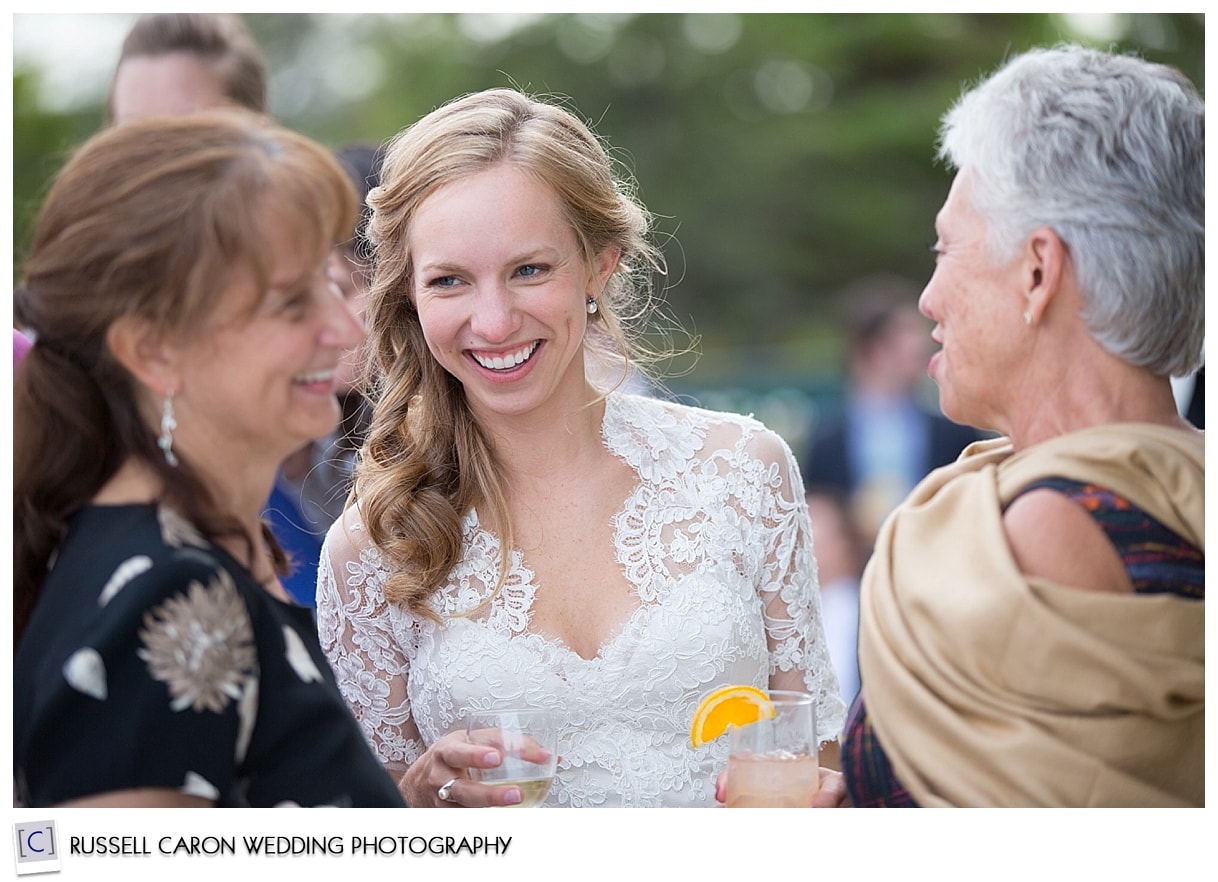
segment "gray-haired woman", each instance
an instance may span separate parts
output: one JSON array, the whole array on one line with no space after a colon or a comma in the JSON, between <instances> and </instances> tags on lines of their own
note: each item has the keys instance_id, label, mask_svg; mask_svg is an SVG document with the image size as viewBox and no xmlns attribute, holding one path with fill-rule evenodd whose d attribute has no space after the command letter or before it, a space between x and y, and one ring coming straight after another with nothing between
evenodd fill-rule
<instances>
[{"instance_id":1,"label":"gray-haired woman","mask_svg":"<svg viewBox=\"0 0 1218 882\"><path fill-rule=\"evenodd\" d=\"M928 365L947 416L1005 436L972 445L956 463L930 474L886 523L863 579L859 655L862 688L842 741L844 784L853 805L1185 806L1204 802L1204 437L1178 415L1169 381L1199 364L1204 324L1204 105L1193 85L1174 68L1071 45L1020 54L959 101L944 118L941 154L958 172L936 223L936 269L919 302L941 347Z\"/></svg>"}]
</instances>

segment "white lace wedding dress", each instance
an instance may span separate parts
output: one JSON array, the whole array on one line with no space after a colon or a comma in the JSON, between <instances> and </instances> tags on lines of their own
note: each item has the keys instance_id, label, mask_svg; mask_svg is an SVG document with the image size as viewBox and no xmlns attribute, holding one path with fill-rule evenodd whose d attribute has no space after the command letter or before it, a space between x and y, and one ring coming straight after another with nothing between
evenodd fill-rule
<instances>
[{"instance_id":1,"label":"white lace wedding dress","mask_svg":"<svg viewBox=\"0 0 1218 882\"><path fill-rule=\"evenodd\" d=\"M341 687L373 748L395 777L443 734L463 727L467 709L519 705L553 706L561 710L560 766L546 806L713 806L715 778L726 763L726 738L696 749L690 745L689 726L700 697L717 686L735 684L806 689L817 697L818 735L827 740L840 734L845 713L824 635L810 528L797 466L787 444L752 418L712 412L617 392L607 400L602 433L607 448L635 469L639 482L614 521L618 562L638 593L638 609L590 660L553 639L530 631L530 608L538 586L516 550L507 584L486 608L463 618L491 594L498 572L498 537L481 527L474 512L465 517L465 556L431 602L445 624L420 619L383 599L386 562L369 541L355 508L331 530L322 555L317 602L320 637Z\"/></svg>"}]
</instances>

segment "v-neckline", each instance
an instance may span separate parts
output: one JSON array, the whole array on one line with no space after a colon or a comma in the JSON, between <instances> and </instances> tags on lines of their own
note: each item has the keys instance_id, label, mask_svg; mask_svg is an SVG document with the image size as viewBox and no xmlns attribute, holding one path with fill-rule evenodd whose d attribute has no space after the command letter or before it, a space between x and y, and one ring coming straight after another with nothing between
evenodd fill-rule
<instances>
[{"instance_id":1,"label":"v-neckline","mask_svg":"<svg viewBox=\"0 0 1218 882\"><path fill-rule=\"evenodd\" d=\"M564 638L531 628L531 614L539 585L536 573L527 565L525 553L516 546L507 551L513 562L508 572L519 575L519 589L525 601L523 608L525 623L519 631L510 634L511 639L531 638L542 642L586 664L602 663L614 647L635 625L646 611L663 601L661 596L650 602L646 600L639 584L632 580L623 567L621 574L637 600L635 607L598 646L594 655L585 656L576 650ZM618 547L619 533L624 514L638 505L637 497L645 490L645 483L637 479L635 485L625 497L612 518L614 547ZM501 535L482 524L474 509L467 516L466 532L473 534L481 533L488 537L492 546L502 552L503 544ZM501 592L491 599L487 609L504 602Z\"/></svg>"}]
</instances>

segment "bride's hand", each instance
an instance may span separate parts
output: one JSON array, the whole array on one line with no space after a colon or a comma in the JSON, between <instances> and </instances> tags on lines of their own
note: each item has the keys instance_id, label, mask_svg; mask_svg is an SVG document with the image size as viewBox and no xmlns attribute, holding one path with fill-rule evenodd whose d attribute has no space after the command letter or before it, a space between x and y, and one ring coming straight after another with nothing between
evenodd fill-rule
<instances>
[{"instance_id":1,"label":"bride's hand","mask_svg":"<svg viewBox=\"0 0 1218 882\"><path fill-rule=\"evenodd\" d=\"M493 768L500 764L501 756L498 750L469 742L464 732L455 732L444 736L431 745L422 756L411 765L399 780L398 787L409 807L480 807L496 805L514 805L521 801L520 789L515 786L488 786L470 779L469 768Z\"/></svg>"}]
</instances>

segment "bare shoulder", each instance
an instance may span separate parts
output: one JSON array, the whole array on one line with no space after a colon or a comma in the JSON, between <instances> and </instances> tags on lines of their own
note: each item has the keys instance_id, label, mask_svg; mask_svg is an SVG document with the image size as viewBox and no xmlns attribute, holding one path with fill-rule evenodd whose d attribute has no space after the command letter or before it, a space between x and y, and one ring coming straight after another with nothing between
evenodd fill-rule
<instances>
[{"instance_id":1,"label":"bare shoulder","mask_svg":"<svg viewBox=\"0 0 1218 882\"><path fill-rule=\"evenodd\" d=\"M1133 587L1122 561L1102 529L1082 507L1061 493L1048 489L1036 489L1020 496L1006 509L1002 519L1012 555L1023 573L1086 590L1131 593Z\"/></svg>"}]
</instances>

